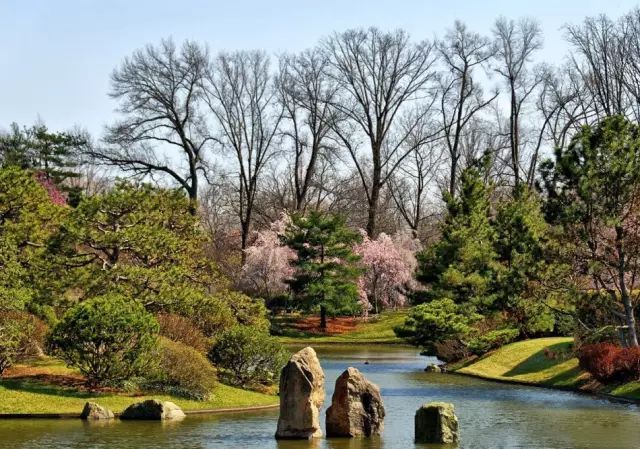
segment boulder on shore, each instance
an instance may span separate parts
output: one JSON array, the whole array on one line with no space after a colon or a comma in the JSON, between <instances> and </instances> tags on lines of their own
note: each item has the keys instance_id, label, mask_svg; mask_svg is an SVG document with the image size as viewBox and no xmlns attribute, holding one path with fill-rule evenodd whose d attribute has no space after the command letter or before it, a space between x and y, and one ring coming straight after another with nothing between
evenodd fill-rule
<instances>
[{"instance_id":1,"label":"boulder on shore","mask_svg":"<svg viewBox=\"0 0 640 449\"><path fill-rule=\"evenodd\" d=\"M434 402L425 404L418 409L415 415L415 443L427 443L448 444L458 442L458 423L453 404L441 402Z\"/></svg>"},{"instance_id":2,"label":"boulder on shore","mask_svg":"<svg viewBox=\"0 0 640 449\"><path fill-rule=\"evenodd\" d=\"M112 411L105 407L103 407L98 404L94 402L86 402L81 414L81 419L86 420L105 420L114 419L114 415Z\"/></svg>"},{"instance_id":3,"label":"boulder on shore","mask_svg":"<svg viewBox=\"0 0 640 449\"><path fill-rule=\"evenodd\" d=\"M424 370L426 372L437 373L441 373L442 371L441 367L439 365L435 364L430 364L426 366Z\"/></svg>"},{"instance_id":4,"label":"boulder on shore","mask_svg":"<svg viewBox=\"0 0 640 449\"><path fill-rule=\"evenodd\" d=\"M148 400L141 402L130 405L120 416L120 419L125 420L177 420L185 418L185 414L177 405L172 402L167 401L163 402L156 400Z\"/></svg>"},{"instance_id":5,"label":"boulder on shore","mask_svg":"<svg viewBox=\"0 0 640 449\"><path fill-rule=\"evenodd\" d=\"M349 437L379 435L383 432L385 411L380 393L379 387L366 379L358 369L350 367L337 378L331 406L326 411L326 428L328 437Z\"/></svg>"},{"instance_id":6,"label":"boulder on shore","mask_svg":"<svg viewBox=\"0 0 640 449\"><path fill-rule=\"evenodd\" d=\"M292 356L281 372L279 387L280 395L280 413L275 438L280 439L309 439L323 436L319 420L319 411L324 401L325 396L324 385L324 374L314 348L306 347Z\"/></svg>"}]
</instances>

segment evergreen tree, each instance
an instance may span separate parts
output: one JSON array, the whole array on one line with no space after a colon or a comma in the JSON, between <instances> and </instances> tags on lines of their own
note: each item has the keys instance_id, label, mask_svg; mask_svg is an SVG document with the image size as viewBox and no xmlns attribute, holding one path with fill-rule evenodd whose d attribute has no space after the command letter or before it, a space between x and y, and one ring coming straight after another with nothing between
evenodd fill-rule
<instances>
[{"instance_id":1,"label":"evergreen tree","mask_svg":"<svg viewBox=\"0 0 640 449\"><path fill-rule=\"evenodd\" d=\"M443 298L449 298L460 304L472 301L480 310L488 308L494 300L490 290L496 256L494 249L495 233L490 223L490 186L485 185L482 175L482 166L474 166L465 170L461 175L461 189L459 195L455 198L447 192L444 193L446 205L446 216L441 228L442 236L440 241L418 254L419 265L416 278L430 287L425 298L415 298L420 302Z\"/></svg>"},{"instance_id":2,"label":"evergreen tree","mask_svg":"<svg viewBox=\"0 0 640 449\"><path fill-rule=\"evenodd\" d=\"M295 273L290 283L293 294L303 308L307 310L320 309L321 321L321 328L326 329L326 313L355 313L360 308L358 302L360 295L357 283L360 272L358 265L359 258L352 250L353 244L361 242L362 236L346 226L344 217L314 211L305 216L295 213L291 218L291 222L283 237L283 241L297 253L297 259L292 262L295 268Z\"/></svg>"}]
</instances>

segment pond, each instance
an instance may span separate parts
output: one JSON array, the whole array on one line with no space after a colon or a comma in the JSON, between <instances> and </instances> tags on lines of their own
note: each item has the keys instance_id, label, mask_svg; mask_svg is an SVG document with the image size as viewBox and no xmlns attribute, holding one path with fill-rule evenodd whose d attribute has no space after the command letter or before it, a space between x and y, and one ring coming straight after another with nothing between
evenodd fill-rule
<instances>
[{"instance_id":1,"label":"pond","mask_svg":"<svg viewBox=\"0 0 640 449\"><path fill-rule=\"evenodd\" d=\"M84 423L78 420L18 420L0 421L0 448L79 448L176 448L301 449L401 449L419 447L440 448L436 446L414 445L413 440L413 417L416 409L424 402L439 400L454 403L460 423L461 440L459 448L474 449L525 448L635 449L640 447L640 407L633 405L621 404L574 393L502 384L448 374L432 374L421 371L430 359L420 356L414 348L394 346L316 347L327 378L327 396L325 408L329 405L335 379L348 366L356 367L381 388L387 414L384 434L381 438L361 439L323 439L310 442L290 441L277 442L273 437L278 415L277 410L259 412L187 417L183 422L173 423L141 422L116 422L105 424Z\"/></svg>"}]
</instances>

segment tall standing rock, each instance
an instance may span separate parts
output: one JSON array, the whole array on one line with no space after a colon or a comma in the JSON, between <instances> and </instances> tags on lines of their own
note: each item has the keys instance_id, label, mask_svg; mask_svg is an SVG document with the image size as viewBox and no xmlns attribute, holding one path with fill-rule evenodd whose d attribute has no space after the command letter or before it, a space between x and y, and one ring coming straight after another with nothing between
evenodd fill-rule
<instances>
[{"instance_id":1,"label":"tall standing rock","mask_svg":"<svg viewBox=\"0 0 640 449\"><path fill-rule=\"evenodd\" d=\"M326 415L326 423L327 437L349 437L379 435L383 432L385 411L380 393L379 387L366 379L358 369L350 367L337 378L332 404L328 409Z\"/></svg>"},{"instance_id":2,"label":"tall standing rock","mask_svg":"<svg viewBox=\"0 0 640 449\"><path fill-rule=\"evenodd\" d=\"M310 347L306 347L293 355L281 372L279 388L280 392L280 413L276 435L276 439L309 439L322 436L319 419L319 410L325 399L324 384L324 374L314 349Z\"/></svg>"},{"instance_id":3,"label":"tall standing rock","mask_svg":"<svg viewBox=\"0 0 640 449\"><path fill-rule=\"evenodd\" d=\"M455 413L453 404L441 402L433 402L424 405L419 408L415 415L415 441L418 443L431 443L446 444L458 442L458 421Z\"/></svg>"}]
</instances>

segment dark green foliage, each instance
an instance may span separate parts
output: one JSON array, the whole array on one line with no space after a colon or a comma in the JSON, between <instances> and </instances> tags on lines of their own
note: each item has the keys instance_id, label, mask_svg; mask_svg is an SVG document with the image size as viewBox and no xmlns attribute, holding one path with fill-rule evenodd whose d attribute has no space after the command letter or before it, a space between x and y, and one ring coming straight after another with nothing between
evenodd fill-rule
<instances>
[{"instance_id":1,"label":"dark green foliage","mask_svg":"<svg viewBox=\"0 0 640 449\"><path fill-rule=\"evenodd\" d=\"M547 196L546 211L549 220L562 225L566 240L574 243L574 269L580 273L588 276L594 289L607 292L609 299L608 309L617 311L622 308L624 314L622 319L618 318L607 324L624 328L623 344L637 346L638 342L634 305L638 299L633 280L638 278L640 263L640 127L619 116L613 116L603 120L595 127L584 126L567 147L557 149L554 161L546 161L542 168L542 175Z\"/></svg>"},{"instance_id":2,"label":"dark green foliage","mask_svg":"<svg viewBox=\"0 0 640 449\"><path fill-rule=\"evenodd\" d=\"M361 235L346 226L344 217L314 211L305 216L295 213L291 218L291 222L283 238L284 243L297 253L297 258L294 262L296 271L290 285L296 301L304 310L314 310L320 307L321 317L321 327L326 327L326 314L354 314L360 311L357 281L360 271L357 263L360 258L352 252L353 245L361 241Z\"/></svg>"},{"instance_id":3,"label":"dark green foliage","mask_svg":"<svg viewBox=\"0 0 640 449\"><path fill-rule=\"evenodd\" d=\"M485 309L491 306L493 299L490 289L494 273L494 264L496 257L494 250L495 233L490 224L489 215L489 202L490 188L485 185L479 168L473 167L464 171L461 176L461 192L455 199L445 191L446 213L441 229L442 235L441 240L418 254L419 265L416 279L430 286L430 292L426 299L450 298L458 304L470 302L474 304L480 309Z\"/></svg>"},{"instance_id":4,"label":"dark green foliage","mask_svg":"<svg viewBox=\"0 0 640 449\"><path fill-rule=\"evenodd\" d=\"M155 319L140 303L116 294L109 294L104 296L93 298L78 304L68 311L52 331L49 342L52 349L69 365L78 368L86 378L88 386L103 385L123 381L133 377L147 374L155 358L159 326Z\"/></svg>"},{"instance_id":5,"label":"dark green foliage","mask_svg":"<svg viewBox=\"0 0 640 449\"><path fill-rule=\"evenodd\" d=\"M217 383L216 371L209 361L203 354L192 347L166 338L160 338L159 359L156 372L148 382L147 387L168 393L198 400L207 400L211 397L212 391Z\"/></svg>"},{"instance_id":6,"label":"dark green foliage","mask_svg":"<svg viewBox=\"0 0 640 449\"><path fill-rule=\"evenodd\" d=\"M481 315L475 313L468 307L463 307L457 304L452 299L447 299L434 300L428 303L418 305L411 310L404 324L394 330L399 337L404 338L414 345L423 347L426 353L435 355L436 344L452 339L464 339L472 330L472 325L481 319Z\"/></svg>"},{"instance_id":7,"label":"dark green foliage","mask_svg":"<svg viewBox=\"0 0 640 449\"><path fill-rule=\"evenodd\" d=\"M268 335L268 333L252 327L242 326L237 326L222 333L209 353L209 358L217 368L220 380L231 385L244 387L262 385L272 385L278 381L279 372L286 362L287 354L283 347L275 338Z\"/></svg>"},{"instance_id":8,"label":"dark green foliage","mask_svg":"<svg viewBox=\"0 0 640 449\"><path fill-rule=\"evenodd\" d=\"M498 348L515 340L520 335L520 330L516 328L505 328L501 329L495 329L478 336L470 339L468 346L471 351L476 354L481 355L493 349Z\"/></svg>"},{"instance_id":9,"label":"dark green foliage","mask_svg":"<svg viewBox=\"0 0 640 449\"><path fill-rule=\"evenodd\" d=\"M203 244L206 239L197 217L189 213L190 203L181 191L155 188L145 184L137 185L118 183L114 188L103 194L85 198L72 213L58 242L60 252L67 249L66 257L60 257L60 265L71 272L70 287L81 289L83 297L91 297L107 292L115 292L137 299L151 310L165 310L178 311L207 293L208 287L217 280L215 268L203 253Z\"/></svg>"},{"instance_id":10,"label":"dark green foliage","mask_svg":"<svg viewBox=\"0 0 640 449\"><path fill-rule=\"evenodd\" d=\"M32 301L41 300L43 296L55 296L47 294L56 283L56 279L51 277L47 257L47 244L55 233L67 212L67 208L53 204L44 188L36 180L32 172L13 167L0 169L0 310L19 310Z\"/></svg>"},{"instance_id":11,"label":"dark green foliage","mask_svg":"<svg viewBox=\"0 0 640 449\"><path fill-rule=\"evenodd\" d=\"M12 123L10 133L0 136L0 164L4 167L15 167L23 169L32 169L44 173L46 177L59 187L68 190L68 186L62 185L66 179L79 176L73 169L76 165L77 157L80 150L88 144L86 137L76 133L50 133L45 125L35 125L29 128L20 129L17 123Z\"/></svg>"}]
</instances>

